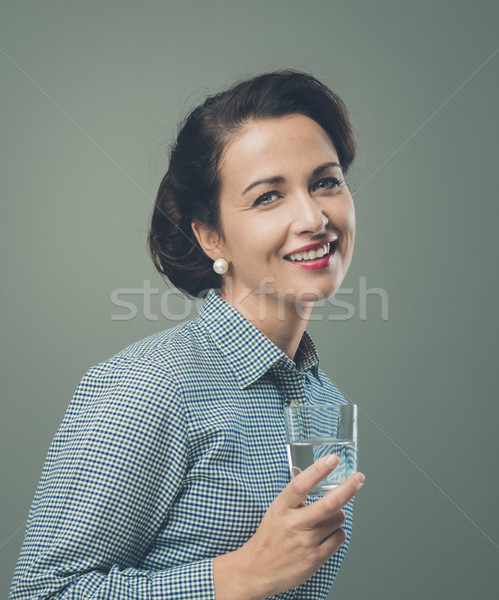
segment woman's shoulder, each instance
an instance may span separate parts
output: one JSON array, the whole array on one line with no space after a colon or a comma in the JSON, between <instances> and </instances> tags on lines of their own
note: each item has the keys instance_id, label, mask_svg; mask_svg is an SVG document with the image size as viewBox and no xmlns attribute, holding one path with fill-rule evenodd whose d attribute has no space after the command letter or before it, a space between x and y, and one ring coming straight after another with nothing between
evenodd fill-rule
<instances>
[{"instance_id":1,"label":"woman's shoulder","mask_svg":"<svg viewBox=\"0 0 499 600\"><path fill-rule=\"evenodd\" d=\"M96 411L112 414L114 419L121 415L126 419L131 414L139 415L151 410L151 414L159 414L165 410L174 410L182 404L183 377L192 362L199 335L193 321L188 321L172 328L163 330L131 343L109 358L90 367L83 375L76 389L65 418L66 423Z\"/></svg>"},{"instance_id":2,"label":"woman's shoulder","mask_svg":"<svg viewBox=\"0 0 499 600\"><path fill-rule=\"evenodd\" d=\"M192 321L187 321L176 326L155 333L133 342L122 349L108 360L121 359L139 360L144 359L148 359L152 361L158 361L166 366L168 359L174 357L173 349L188 351L192 335Z\"/></svg>"},{"instance_id":3,"label":"woman's shoulder","mask_svg":"<svg viewBox=\"0 0 499 600\"><path fill-rule=\"evenodd\" d=\"M207 350L209 340L204 340L205 332L197 325L197 318L182 323L178 325L155 333L131 343L107 359L93 366L87 371L86 376L101 377L112 371L125 369L132 372L160 372L175 379L180 369L188 370L199 362L203 350Z\"/></svg>"}]
</instances>

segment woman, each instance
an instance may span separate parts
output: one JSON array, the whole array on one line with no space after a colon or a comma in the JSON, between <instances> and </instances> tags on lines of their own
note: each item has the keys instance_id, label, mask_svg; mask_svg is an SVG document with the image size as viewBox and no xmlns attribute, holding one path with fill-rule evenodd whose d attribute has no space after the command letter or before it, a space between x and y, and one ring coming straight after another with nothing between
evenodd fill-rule
<instances>
[{"instance_id":1,"label":"woman","mask_svg":"<svg viewBox=\"0 0 499 600\"><path fill-rule=\"evenodd\" d=\"M205 101L188 116L170 153L170 163L156 200L148 241L155 266L186 294L206 297L197 319L139 341L85 373L51 446L28 520L26 536L12 584L10 600L33 598L96 599L210 598L251 599L276 598L325 599L342 561L351 536L353 497L365 479L359 472L315 503L306 494L337 465L337 456L327 456L289 482L284 436L283 407L288 403L346 402L337 389L318 367L317 352L305 329L314 303L337 292L351 261L355 232L354 203L343 177L354 157L354 139L343 101L312 76L296 71L279 71L250 78Z\"/></svg>"}]
</instances>

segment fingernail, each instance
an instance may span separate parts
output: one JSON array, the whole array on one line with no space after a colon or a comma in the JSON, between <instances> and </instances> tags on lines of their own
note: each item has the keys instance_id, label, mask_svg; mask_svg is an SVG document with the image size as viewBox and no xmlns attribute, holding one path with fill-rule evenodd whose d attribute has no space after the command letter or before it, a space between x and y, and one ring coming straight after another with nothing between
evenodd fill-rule
<instances>
[{"instance_id":1,"label":"fingernail","mask_svg":"<svg viewBox=\"0 0 499 600\"><path fill-rule=\"evenodd\" d=\"M330 466L334 466L339 463L339 459L337 455L332 454L327 457L325 461L326 465Z\"/></svg>"},{"instance_id":2,"label":"fingernail","mask_svg":"<svg viewBox=\"0 0 499 600\"><path fill-rule=\"evenodd\" d=\"M365 480L365 476L361 473L360 473L358 474L357 475L357 479L358 481L361 485L364 484Z\"/></svg>"}]
</instances>

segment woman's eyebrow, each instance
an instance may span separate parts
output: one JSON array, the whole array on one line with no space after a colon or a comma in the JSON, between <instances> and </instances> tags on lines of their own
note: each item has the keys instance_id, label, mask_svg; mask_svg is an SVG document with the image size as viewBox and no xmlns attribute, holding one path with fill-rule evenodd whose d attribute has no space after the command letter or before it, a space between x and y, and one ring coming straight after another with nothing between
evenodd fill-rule
<instances>
[{"instance_id":1,"label":"woman's eyebrow","mask_svg":"<svg viewBox=\"0 0 499 600\"><path fill-rule=\"evenodd\" d=\"M251 189L256 186L265 183L283 183L285 180L285 178L281 176L273 176L259 180L258 180L250 184L243 192L243 194L247 193ZM330 167L337 167L341 168L340 164L336 162L327 162L315 168L312 173L313 177L318 175L325 170Z\"/></svg>"}]
</instances>

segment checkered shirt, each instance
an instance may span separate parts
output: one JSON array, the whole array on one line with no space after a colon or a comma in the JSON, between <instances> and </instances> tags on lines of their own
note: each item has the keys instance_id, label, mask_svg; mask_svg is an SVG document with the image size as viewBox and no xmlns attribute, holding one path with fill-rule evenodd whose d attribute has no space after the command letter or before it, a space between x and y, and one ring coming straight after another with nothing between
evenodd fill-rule
<instances>
[{"instance_id":1,"label":"checkered shirt","mask_svg":"<svg viewBox=\"0 0 499 600\"><path fill-rule=\"evenodd\" d=\"M211 289L195 319L132 344L108 360L89 369L80 382L50 448L29 515L24 542L12 582L10 600L46 599L129 600L214 600L212 558L240 548L254 533L269 505L289 482L282 407L291 403L347 403L343 396L320 369L314 343L305 331L294 362L222 298ZM272 599L325 600L345 555L351 537L353 500L345 506L347 539L338 550L307 582Z\"/></svg>"}]
</instances>

